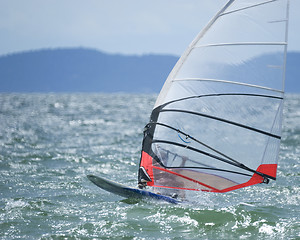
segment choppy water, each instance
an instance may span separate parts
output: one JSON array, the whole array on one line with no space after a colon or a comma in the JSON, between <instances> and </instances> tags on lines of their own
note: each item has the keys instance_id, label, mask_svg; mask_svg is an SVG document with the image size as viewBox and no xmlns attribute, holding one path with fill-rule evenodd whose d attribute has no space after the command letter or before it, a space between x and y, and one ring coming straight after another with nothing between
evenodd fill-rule
<instances>
[{"instance_id":1,"label":"choppy water","mask_svg":"<svg viewBox=\"0 0 300 240\"><path fill-rule=\"evenodd\" d=\"M148 120L156 95L96 94L0 94L0 239L236 239L300 239L299 187L300 133L300 95L288 95L285 105L285 117L277 181L266 185L255 186L224 194L197 193L197 203L178 205L142 201L129 203L116 196L101 190L88 181L85 174L94 173L135 187L142 139L142 130Z\"/></svg>"}]
</instances>

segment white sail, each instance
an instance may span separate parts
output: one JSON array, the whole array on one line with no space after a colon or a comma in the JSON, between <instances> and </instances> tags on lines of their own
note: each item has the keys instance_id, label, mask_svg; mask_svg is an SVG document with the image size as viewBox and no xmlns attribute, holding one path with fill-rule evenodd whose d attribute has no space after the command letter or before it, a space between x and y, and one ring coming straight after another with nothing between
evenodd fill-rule
<instances>
[{"instance_id":1,"label":"white sail","mask_svg":"<svg viewBox=\"0 0 300 240\"><path fill-rule=\"evenodd\" d=\"M144 170L139 177L147 176L148 185L162 187L221 192L228 191L262 182L269 178L276 179L276 173L281 132L287 43L288 11L288 0L231 0L225 5L193 41L179 60L167 79L159 95L152 113L150 121L146 128L140 167Z\"/></svg>"}]
</instances>

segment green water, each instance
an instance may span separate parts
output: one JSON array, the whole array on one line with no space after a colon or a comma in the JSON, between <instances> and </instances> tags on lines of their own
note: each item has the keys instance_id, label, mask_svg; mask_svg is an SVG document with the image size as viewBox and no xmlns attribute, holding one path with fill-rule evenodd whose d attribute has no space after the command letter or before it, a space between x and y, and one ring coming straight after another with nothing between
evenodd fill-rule
<instances>
[{"instance_id":1,"label":"green water","mask_svg":"<svg viewBox=\"0 0 300 240\"><path fill-rule=\"evenodd\" d=\"M99 189L86 178L86 174L100 175L132 186L136 186L138 163L140 155L143 127L147 123L156 95L93 94L0 94L0 239L300 239L299 188L300 134L300 95L288 95L285 104L283 133L277 179L269 184L258 185L224 194L196 192L191 203L178 205L150 201L130 202Z\"/></svg>"}]
</instances>

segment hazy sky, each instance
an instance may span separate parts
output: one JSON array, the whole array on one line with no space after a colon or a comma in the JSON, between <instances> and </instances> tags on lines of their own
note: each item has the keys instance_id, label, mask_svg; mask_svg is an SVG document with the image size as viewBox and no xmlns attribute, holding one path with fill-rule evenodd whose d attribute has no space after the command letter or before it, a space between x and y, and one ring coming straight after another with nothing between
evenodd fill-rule
<instances>
[{"instance_id":1,"label":"hazy sky","mask_svg":"<svg viewBox=\"0 0 300 240\"><path fill-rule=\"evenodd\" d=\"M87 47L113 53L133 54L156 53L164 53L180 55L196 35L207 23L214 14L224 5L227 0L103 0L0 0L0 55L34 49L65 47ZM300 36L299 32L300 24L300 0L290 0L289 50L295 50L300 51Z\"/></svg>"}]
</instances>

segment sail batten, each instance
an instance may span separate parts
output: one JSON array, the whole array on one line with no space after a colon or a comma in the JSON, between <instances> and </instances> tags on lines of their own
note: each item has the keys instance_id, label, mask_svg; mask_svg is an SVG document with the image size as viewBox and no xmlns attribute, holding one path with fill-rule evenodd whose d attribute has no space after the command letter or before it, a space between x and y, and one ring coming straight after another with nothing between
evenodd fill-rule
<instances>
[{"instance_id":1,"label":"sail batten","mask_svg":"<svg viewBox=\"0 0 300 240\"><path fill-rule=\"evenodd\" d=\"M144 130L144 135L140 166L147 174L147 179L143 179L144 174L140 170L139 179L140 184L166 189L193 190L220 192L226 192L276 179L276 175L281 134L286 62L288 17L288 0L229 0L190 44L170 73L157 99L148 123Z\"/></svg>"},{"instance_id":2,"label":"sail batten","mask_svg":"<svg viewBox=\"0 0 300 240\"><path fill-rule=\"evenodd\" d=\"M246 6L248 7L244 7L242 8L236 9L232 11L227 12L220 14L220 16L224 16L225 15L230 14L241 11L249 9L255 7L266 4L271 3L276 1L278 0L267 0L269 1L265 1L257 4Z\"/></svg>"},{"instance_id":3,"label":"sail batten","mask_svg":"<svg viewBox=\"0 0 300 240\"><path fill-rule=\"evenodd\" d=\"M219 43L211 44L199 45L192 47L195 48L213 47L231 46L235 46L252 45L267 45L265 46L272 45L276 45L283 46L287 45L287 42L235 42L233 43Z\"/></svg>"},{"instance_id":4,"label":"sail batten","mask_svg":"<svg viewBox=\"0 0 300 240\"><path fill-rule=\"evenodd\" d=\"M239 82L230 81L226 80L217 79L213 79L195 78L176 78L172 80L173 82L178 81L204 81L219 82L233 84L246 86L255 88L259 88L276 92L283 93L284 93L284 91L276 89L274 89L262 86L250 84Z\"/></svg>"},{"instance_id":5,"label":"sail batten","mask_svg":"<svg viewBox=\"0 0 300 240\"><path fill-rule=\"evenodd\" d=\"M254 97L271 98L282 100L283 100L283 98L282 96L266 95L259 94L243 93L216 93L214 94L196 95L187 97L185 98L179 98L175 100L168 102L167 102L160 106L160 108L162 108L172 103L173 103L190 99L197 98L215 97L218 96L243 96ZM210 80L213 81L215 80ZM205 81L204 79L203 81ZM208 81L210 81L209 79Z\"/></svg>"}]
</instances>

